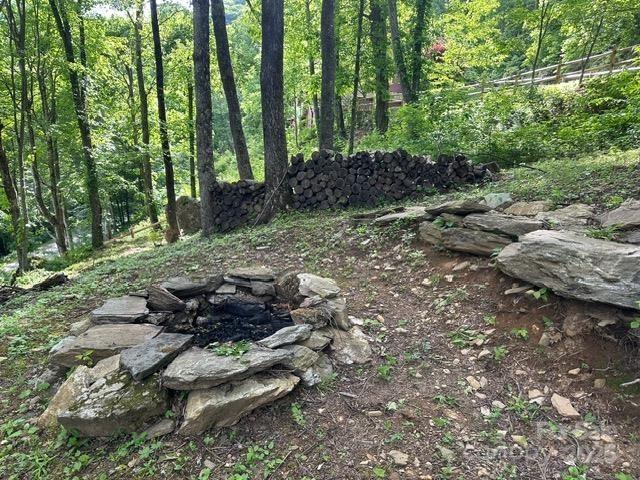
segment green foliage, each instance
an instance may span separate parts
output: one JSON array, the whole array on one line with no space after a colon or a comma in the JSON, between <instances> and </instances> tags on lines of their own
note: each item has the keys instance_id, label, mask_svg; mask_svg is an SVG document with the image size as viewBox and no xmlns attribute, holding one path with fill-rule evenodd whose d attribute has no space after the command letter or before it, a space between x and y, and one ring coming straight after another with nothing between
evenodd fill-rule
<instances>
[{"instance_id":1,"label":"green foliage","mask_svg":"<svg viewBox=\"0 0 640 480\"><path fill-rule=\"evenodd\" d=\"M213 350L217 355L222 356L229 356L239 358L249 351L251 346L250 342L244 340L236 342L230 342L222 344L215 342L207 346L207 349Z\"/></svg>"},{"instance_id":2,"label":"green foliage","mask_svg":"<svg viewBox=\"0 0 640 480\"><path fill-rule=\"evenodd\" d=\"M299 403L295 402L293 403L292 403L290 408L292 417L296 423L297 424L303 428L306 424L306 420L303 413L302 408Z\"/></svg>"}]
</instances>

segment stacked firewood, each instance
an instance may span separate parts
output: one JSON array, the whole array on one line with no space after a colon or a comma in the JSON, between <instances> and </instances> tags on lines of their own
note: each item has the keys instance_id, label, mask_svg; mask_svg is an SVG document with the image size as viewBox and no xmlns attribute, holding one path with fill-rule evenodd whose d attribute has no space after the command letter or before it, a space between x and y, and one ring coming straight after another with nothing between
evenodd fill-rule
<instances>
[{"instance_id":1,"label":"stacked firewood","mask_svg":"<svg viewBox=\"0 0 640 480\"><path fill-rule=\"evenodd\" d=\"M418 191L433 188L441 190L456 184L477 182L485 178L486 172L485 167L473 167L463 155L447 156L442 154L434 163L429 156L413 156L402 150L391 152L359 152L348 157L329 151L314 152L310 161L305 162L302 154L292 157L288 181L293 193L293 209L325 209L334 207L375 205L382 200L399 200L413 195Z\"/></svg>"},{"instance_id":2,"label":"stacked firewood","mask_svg":"<svg viewBox=\"0 0 640 480\"><path fill-rule=\"evenodd\" d=\"M247 180L242 180L235 183L218 182L215 187L212 193L214 201L215 214L215 225L219 231L225 232L241 226L246 225L255 220L261 212L264 204L265 188L263 183Z\"/></svg>"}]
</instances>

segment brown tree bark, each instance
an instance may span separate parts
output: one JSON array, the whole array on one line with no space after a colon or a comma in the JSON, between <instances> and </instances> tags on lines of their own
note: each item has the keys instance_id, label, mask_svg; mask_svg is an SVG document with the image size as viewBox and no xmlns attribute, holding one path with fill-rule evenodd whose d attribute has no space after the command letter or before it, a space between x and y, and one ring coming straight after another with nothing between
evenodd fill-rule
<instances>
[{"instance_id":1,"label":"brown tree bark","mask_svg":"<svg viewBox=\"0 0 640 480\"><path fill-rule=\"evenodd\" d=\"M228 109L230 129L233 141L239 175L241 179L254 179L245 136L242 124L242 116L238 98L226 27L225 12L223 0L211 0L211 13L216 43L217 58L221 80L225 94Z\"/></svg>"},{"instance_id":2,"label":"brown tree bark","mask_svg":"<svg viewBox=\"0 0 640 480\"><path fill-rule=\"evenodd\" d=\"M353 93L351 103L349 140L348 147L348 154L353 153L355 137L355 131L357 120L357 97L360 78L361 49L362 45L363 21L365 4L365 0L359 0L358 15L358 22L356 36L356 43L355 60L353 82Z\"/></svg>"},{"instance_id":3,"label":"brown tree bark","mask_svg":"<svg viewBox=\"0 0 640 480\"><path fill-rule=\"evenodd\" d=\"M195 148L195 137L194 114L194 89L193 80L190 75L187 87L188 117L188 127L189 149L190 182L190 196L193 198L197 198L197 189L196 185L197 179L196 171Z\"/></svg>"},{"instance_id":4,"label":"brown tree bark","mask_svg":"<svg viewBox=\"0 0 640 480\"><path fill-rule=\"evenodd\" d=\"M386 13L383 5L382 0L370 0L371 43L373 50L373 59L375 74L375 125L377 130L381 133L385 133L388 129L389 117L388 107L389 93L388 68L388 62L387 55L388 43L386 21Z\"/></svg>"},{"instance_id":5,"label":"brown tree bark","mask_svg":"<svg viewBox=\"0 0 640 480\"><path fill-rule=\"evenodd\" d=\"M259 218L260 221L267 221L290 202L290 194L286 178L288 164L284 109L284 90L283 67L284 39L284 0L263 0L262 11L261 99L263 127L265 170L265 203L263 211Z\"/></svg>"},{"instance_id":6,"label":"brown tree bark","mask_svg":"<svg viewBox=\"0 0 640 480\"><path fill-rule=\"evenodd\" d=\"M15 235L19 231L21 219L20 204L15 182L13 178L2 140L2 131L4 127L0 122L0 177L5 195L9 204L9 208L12 225ZM19 273L23 271L21 265L19 265L18 272Z\"/></svg>"},{"instance_id":7,"label":"brown tree bark","mask_svg":"<svg viewBox=\"0 0 640 480\"><path fill-rule=\"evenodd\" d=\"M397 5L396 0L388 0L389 21L391 34L392 46L392 50L394 58L396 70L399 79L404 103L412 103L414 98L405 61L403 47L398 22Z\"/></svg>"},{"instance_id":8,"label":"brown tree bark","mask_svg":"<svg viewBox=\"0 0 640 480\"><path fill-rule=\"evenodd\" d=\"M310 47L313 40L313 36L316 34L313 25L311 17L310 2L312 0L305 0L305 7L306 27L308 49L308 62L309 74L312 78L316 75L315 66L315 60L313 56L313 53ZM320 108L318 94L314 91L312 95L312 102L314 122L318 127L320 119Z\"/></svg>"},{"instance_id":9,"label":"brown tree bark","mask_svg":"<svg viewBox=\"0 0 640 480\"><path fill-rule=\"evenodd\" d=\"M162 47L160 38L158 14L157 4L156 0L150 0L151 21L154 49L154 55L156 70L156 89L158 108L159 128L162 152L165 174L165 179L167 199L166 213L168 226L165 232L165 239L170 243L176 242L180 235L176 212L176 204L175 183L173 166L170 147L170 143L167 120L164 87L164 71Z\"/></svg>"},{"instance_id":10,"label":"brown tree bark","mask_svg":"<svg viewBox=\"0 0 640 480\"><path fill-rule=\"evenodd\" d=\"M194 51L193 55L195 88L197 161L198 169L201 206L201 222L203 235L208 236L215 232L215 212L213 202L213 188L216 182L213 159L212 110L210 76L210 64L209 45L210 39L209 16L209 0L193 0Z\"/></svg>"},{"instance_id":11,"label":"brown tree bark","mask_svg":"<svg viewBox=\"0 0 640 480\"><path fill-rule=\"evenodd\" d=\"M431 4L432 0L417 0L415 22L412 37L411 62L411 89L414 97L414 101L418 99L422 83L422 73L423 57L422 52L425 36L426 21L431 10Z\"/></svg>"},{"instance_id":12,"label":"brown tree bark","mask_svg":"<svg viewBox=\"0 0 640 480\"><path fill-rule=\"evenodd\" d=\"M319 148L332 150L334 146L335 87L336 69L336 51L335 20L335 0L322 0L321 23L321 47L322 69L320 107Z\"/></svg>"}]
</instances>

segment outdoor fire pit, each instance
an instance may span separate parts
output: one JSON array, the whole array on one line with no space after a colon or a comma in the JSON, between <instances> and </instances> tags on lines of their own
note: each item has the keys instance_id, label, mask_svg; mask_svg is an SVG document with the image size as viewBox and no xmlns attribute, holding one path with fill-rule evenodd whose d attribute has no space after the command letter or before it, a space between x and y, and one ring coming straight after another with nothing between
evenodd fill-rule
<instances>
[{"instance_id":1,"label":"outdoor fire pit","mask_svg":"<svg viewBox=\"0 0 640 480\"><path fill-rule=\"evenodd\" d=\"M87 436L103 436L121 432L138 431L171 408L181 416L178 433L197 434L210 428L229 426L254 409L281 398L300 384L311 387L334 377L333 361L344 364L363 363L371 358L371 349L367 338L358 327L353 327L346 313L346 302L336 281L307 273L286 272L276 275L266 268L240 268L199 281L177 277L128 295L110 299L92 312L89 319L72 327L73 334L60 341L50 352L50 361L54 364L75 369L59 389L38 421L43 427L58 424ZM148 428L149 435L165 434L174 430L178 422L165 419ZM186 402L178 395L179 391L189 391Z\"/></svg>"}]
</instances>

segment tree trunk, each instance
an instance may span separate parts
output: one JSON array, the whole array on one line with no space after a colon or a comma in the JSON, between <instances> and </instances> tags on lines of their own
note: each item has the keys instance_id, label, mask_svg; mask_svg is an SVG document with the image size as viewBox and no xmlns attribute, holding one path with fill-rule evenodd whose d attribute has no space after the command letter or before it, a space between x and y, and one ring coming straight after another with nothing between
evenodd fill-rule
<instances>
[{"instance_id":1,"label":"tree trunk","mask_svg":"<svg viewBox=\"0 0 640 480\"><path fill-rule=\"evenodd\" d=\"M100 248L103 244L102 219L102 208L99 195L99 187L96 163L94 158L90 125L88 116L86 92L86 82L83 74L79 75L78 70L75 66L76 62L71 29L63 4L58 5L57 0L49 0L57 29L63 44L74 105L83 148L83 159L86 172L86 182L88 197L88 201L91 213L92 248Z\"/></svg>"},{"instance_id":2,"label":"tree trunk","mask_svg":"<svg viewBox=\"0 0 640 480\"><path fill-rule=\"evenodd\" d=\"M421 88L423 57L422 52L425 36L424 32L426 25L426 20L431 9L431 0L417 0L415 22L412 37L411 68L411 89L414 101L418 100Z\"/></svg>"},{"instance_id":3,"label":"tree trunk","mask_svg":"<svg viewBox=\"0 0 640 480\"><path fill-rule=\"evenodd\" d=\"M584 77L585 72L589 61L593 52L594 47L599 37L605 19L606 7L605 7L599 21L594 33L592 40L589 45L588 52L586 57L582 63L581 68L579 81L579 85L582 85Z\"/></svg>"},{"instance_id":4,"label":"tree trunk","mask_svg":"<svg viewBox=\"0 0 640 480\"><path fill-rule=\"evenodd\" d=\"M265 206L258 220L265 221L271 219L275 214L289 203L290 196L289 187L285 180L288 166L284 108L283 57L284 29L284 0L263 0L262 7L261 99L263 127L265 170Z\"/></svg>"},{"instance_id":5,"label":"tree trunk","mask_svg":"<svg viewBox=\"0 0 640 480\"><path fill-rule=\"evenodd\" d=\"M396 70L400 83L403 101L405 104L412 103L414 99L405 62L403 48L399 30L396 0L388 0L389 20L392 44L392 48Z\"/></svg>"},{"instance_id":6,"label":"tree trunk","mask_svg":"<svg viewBox=\"0 0 640 480\"><path fill-rule=\"evenodd\" d=\"M321 49L322 65L320 119L319 132L319 148L332 150L334 145L334 118L335 96L336 60L335 13L335 0L322 0L321 25Z\"/></svg>"},{"instance_id":7,"label":"tree trunk","mask_svg":"<svg viewBox=\"0 0 640 480\"><path fill-rule=\"evenodd\" d=\"M147 91L145 85L142 58L142 43L141 34L143 27L143 10L144 0L138 0L137 4L134 33L135 51L135 65L138 94L140 105L140 121L142 141L141 149L142 153L143 179L145 203L150 221L153 225L158 222L158 213L154 198L152 173L150 153L150 132Z\"/></svg>"},{"instance_id":8,"label":"tree trunk","mask_svg":"<svg viewBox=\"0 0 640 480\"><path fill-rule=\"evenodd\" d=\"M2 142L2 131L4 126L0 123L0 177L2 181L2 184L9 206L11 220L15 235L17 235L19 231L21 222L20 205L18 194L5 151ZM18 273L24 272L24 266L20 264L20 256L18 256L19 264L18 269Z\"/></svg>"},{"instance_id":9,"label":"tree trunk","mask_svg":"<svg viewBox=\"0 0 640 480\"><path fill-rule=\"evenodd\" d=\"M382 0L370 0L371 41L373 50L373 59L375 74L375 125L377 130L381 133L385 133L388 128L389 119L388 104L389 97L388 64L387 53L388 45L386 21L386 15Z\"/></svg>"},{"instance_id":10,"label":"tree trunk","mask_svg":"<svg viewBox=\"0 0 640 480\"><path fill-rule=\"evenodd\" d=\"M193 57L194 67L196 111L196 127L197 159L201 205L201 222L203 235L208 236L215 232L215 214L212 190L216 181L213 160L212 107L211 96L209 44L210 40L209 17L209 0L193 0L194 49Z\"/></svg>"},{"instance_id":11,"label":"tree trunk","mask_svg":"<svg viewBox=\"0 0 640 480\"><path fill-rule=\"evenodd\" d=\"M353 92L351 104L350 130L349 134L348 153L349 155L353 153L355 137L355 132L357 120L357 101L358 89L360 78L361 49L362 45L363 21L365 4L365 0L359 0L358 15L358 23L356 37L356 44L355 59L353 83Z\"/></svg>"},{"instance_id":12,"label":"tree trunk","mask_svg":"<svg viewBox=\"0 0 640 480\"><path fill-rule=\"evenodd\" d=\"M310 3L311 0L305 0L305 7L306 27L308 50L308 60L309 74L312 78L315 77L315 61L313 57L313 53L311 47L315 31L311 18ZM312 95L313 117L314 122L318 127L320 119L320 109L318 96L315 90Z\"/></svg>"},{"instance_id":13,"label":"tree trunk","mask_svg":"<svg viewBox=\"0 0 640 480\"><path fill-rule=\"evenodd\" d=\"M180 235L176 213L176 205L175 184L173 166L170 148L170 144L167 121L164 88L164 70L162 48L160 37L157 5L156 0L150 0L151 21L154 49L154 54L156 70L156 90L158 107L159 129L165 173L165 178L167 198L166 216L168 225L165 234L166 240L170 243L176 242Z\"/></svg>"},{"instance_id":14,"label":"tree trunk","mask_svg":"<svg viewBox=\"0 0 640 480\"><path fill-rule=\"evenodd\" d=\"M236 156L238 172L241 179L254 179L245 136L243 129L241 111L237 93L227 34L224 5L223 0L211 0L211 15L213 23L216 46L217 57L220 75L227 103L230 128Z\"/></svg>"},{"instance_id":15,"label":"tree trunk","mask_svg":"<svg viewBox=\"0 0 640 480\"><path fill-rule=\"evenodd\" d=\"M543 41L547 31L550 21L550 12L552 5L551 0L543 0L539 7L540 9L540 13L538 31L538 35L535 54L532 68L531 83L532 88L535 84L535 76L538 64L542 49Z\"/></svg>"},{"instance_id":16,"label":"tree trunk","mask_svg":"<svg viewBox=\"0 0 640 480\"><path fill-rule=\"evenodd\" d=\"M195 138L194 115L194 92L193 79L190 78L187 85L188 109L188 125L189 147L190 182L190 194L192 198L197 198L197 191L196 184L197 178L196 171L195 148Z\"/></svg>"}]
</instances>

